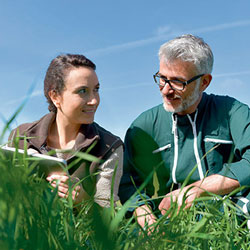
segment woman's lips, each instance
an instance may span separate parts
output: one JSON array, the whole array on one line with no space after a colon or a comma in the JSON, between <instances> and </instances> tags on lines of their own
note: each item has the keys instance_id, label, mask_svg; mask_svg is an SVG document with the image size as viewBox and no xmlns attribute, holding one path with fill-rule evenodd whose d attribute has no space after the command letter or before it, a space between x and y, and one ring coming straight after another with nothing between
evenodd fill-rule
<instances>
[{"instance_id":1,"label":"woman's lips","mask_svg":"<svg viewBox=\"0 0 250 250\"><path fill-rule=\"evenodd\" d=\"M83 110L81 111L88 114L92 114L95 113L96 110L94 109L90 109L92 110Z\"/></svg>"}]
</instances>

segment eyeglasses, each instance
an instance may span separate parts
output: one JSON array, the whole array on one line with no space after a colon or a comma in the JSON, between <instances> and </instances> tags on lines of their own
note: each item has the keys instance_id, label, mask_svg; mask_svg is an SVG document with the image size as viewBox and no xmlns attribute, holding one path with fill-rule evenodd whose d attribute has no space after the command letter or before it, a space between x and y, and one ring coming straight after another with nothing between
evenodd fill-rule
<instances>
[{"instance_id":1,"label":"eyeglasses","mask_svg":"<svg viewBox=\"0 0 250 250\"><path fill-rule=\"evenodd\" d=\"M185 86L194 81L203 76L205 74L202 74L195 76L189 80L185 81L177 80L169 80L165 77L160 75L158 71L157 73L153 75L154 80L157 85L161 88L162 88L168 83L171 89L180 91L183 90L184 90Z\"/></svg>"}]
</instances>

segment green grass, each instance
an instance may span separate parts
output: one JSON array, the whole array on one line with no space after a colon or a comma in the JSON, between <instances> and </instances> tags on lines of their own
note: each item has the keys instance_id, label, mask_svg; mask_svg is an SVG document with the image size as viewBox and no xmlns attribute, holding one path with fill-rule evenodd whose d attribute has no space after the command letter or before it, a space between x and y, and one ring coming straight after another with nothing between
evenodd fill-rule
<instances>
[{"instance_id":1,"label":"green grass","mask_svg":"<svg viewBox=\"0 0 250 250\"><path fill-rule=\"evenodd\" d=\"M176 210L176 204L172 206L169 213L173 214L169 220L165 215L158 220L155 231L149 236L143 232L139 234L140 228L133 220L124 218L126 206L120 206L103 209L91 201L83 203L77 212L73 206L71 199L59 199L56 193L44 179L38 178L36 174L30 175L30 171L26 164L9 161L0 156L0 249L250 249L250 235L244 220L240 222L237 216L237 210L230 200L217 197L216 203L212 197L201 198L197 204L188 210L181 210L177 215ZM224 208L224 213L219 209Z\"/></svg>"},{"instance_id":2,"label":"green grass","mask_svg":"<svg viewBox=\"0 0 250 250\"><path fill-rule=\"evenodd\" d=\"M137 224L132 218L125 218L126 209L131 205L129 200L124 206L112 204L111 208L101 208L92 201L83 202L77 209L73 206L71 197L64 199L58 197L56 193L46 181L31 172L25 160L21 159L15 162L6 159L0 154L0 249L100 249L208 249L250 249L250 233L246 226L248 217L242 217L241 221L237 215L239 211L233 204L228 196L224 199L218 196L203 197L198 200L196 205L187 210L182 210L177 214L177 207L175 203L167 214L159 219L152 234L148 236ZM167 218L168 213L173 215ZM6 126L4 133L8 130ZM220 211L223 207L224 212Z\"/></svg>"}]
</instances>

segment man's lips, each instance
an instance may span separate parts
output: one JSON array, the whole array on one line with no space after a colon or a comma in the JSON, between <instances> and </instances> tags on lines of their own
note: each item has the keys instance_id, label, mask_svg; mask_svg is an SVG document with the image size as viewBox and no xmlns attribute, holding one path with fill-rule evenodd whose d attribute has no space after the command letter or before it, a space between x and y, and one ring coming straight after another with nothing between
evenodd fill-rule
<instances>
[{"instance_id":1,"label":"man's lips","mask_svg":"<svg viewBox=\"0 0 250 250\"><path fill-rule=\"evenodd\" d=\"M165 98L169 101L173 101L182 99L181 98L181 97L176 95L174 96L169 95L165 95Z\"/></svg>"}]
</instances>

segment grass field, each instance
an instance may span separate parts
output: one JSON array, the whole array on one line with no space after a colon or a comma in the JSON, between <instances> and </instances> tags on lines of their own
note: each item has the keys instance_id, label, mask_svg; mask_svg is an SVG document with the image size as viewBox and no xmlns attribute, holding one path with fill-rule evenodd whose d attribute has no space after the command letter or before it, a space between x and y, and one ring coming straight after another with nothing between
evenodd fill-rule
<instances>
[{"instance_id":1,"label":"grass field","mask_svg":"<svg viewBox=\"0 0 250 250\"><path fill-rule=\"evenodd\" d=\"M240 219L238 215L239 211L230 200L230 196L223 198L216 196L200 198L196 205L187 210L182 210L177 214L177 207L174 203L168 214L160 218L156 224L150 237L145 233L132 218L125 218L126 209L131 205L129 200L124 206L112 204L111 208L101 208L92 201L84 202L78 208L74 207L70 196L66 199L59 198L56 192L46 181L35 174L31 174L31 170L24 158L14 161L6 159L0 154L0 250L11 249L91 249L198 249L250 249L250 233L246 225L248 217L244 216ZM171 213L171 218L166 217ZM7 129L2 132L6 133Z\"/></svg>"},{"instance_id":2,"label":"grass field","mask_svg":"<svg viewBox=\"0 0 250 250\"><path fill-rule=\"evenodd\" d=\"M250 234L246 226L246 221L240 222L237 216L237 210L229 199L221 199L214 202L213 198L200 199L199 206L194 206L188 210L181 210L177 215L176 208L173 204L170 212L173 214L169 220L166 216L160 218L155 227L155 231L149 236L139 229L138 225L131 219L125 219L126 205L102 209L91 201L83 203L80 208L74 208L71 199L60 199L45 180L36 176L36 174L30 175L30 168L23 162L12 162L0 157L0 249L250 249ZM225 212L219 211L222 206Z\"/></svg>"}]
</instances>

